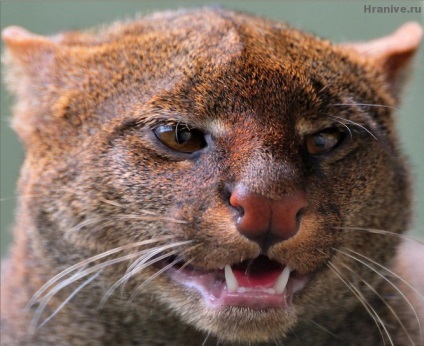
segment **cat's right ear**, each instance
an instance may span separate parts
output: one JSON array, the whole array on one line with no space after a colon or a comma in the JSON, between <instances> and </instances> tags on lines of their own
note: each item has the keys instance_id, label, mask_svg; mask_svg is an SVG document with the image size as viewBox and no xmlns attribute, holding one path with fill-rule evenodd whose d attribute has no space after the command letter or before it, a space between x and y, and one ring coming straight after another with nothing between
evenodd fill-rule
<instances>
[{"instance_id":1,"label":"cat's right ear","mask_svg":"<svg viewBox=\"0 0 424 346\"><path fill-rule=\"evenodd\" d=\"M17 26L11 26L6 28L2 32L2 38L6 47L2 60L6 67L6 81L10 89L19 95L27 97L29 93L33 93L37 91L37 86L48 83L51 68L54 63L55 55L61 48L59 40L52 37L37 35Z\"/></svg>"},{"instance_id":2,"label":"cat's right ear","mask_svg":"<svg viewBox=\"0 0 424 346\"><path fill-rule=\"evenodd\" d=\"M61 60L66 55L65 46L62 42L62 35L52 36L43 36L32 33L20 27L11 26L2 30L2 38L5 44L5 50L1 60L5 66L5 81L8 87L17 98L18 102L14 106L14 115L12 119L12 126L22 139L24 143L29 144L34 134L41 133L47 129L51 128L52 115L51 105L57 103L58 94L57 89Z\"/></svg>"},{"instance_id":3,"label":"cat's right ear","mask_svg":"<svg viewBox=\"0 0 424 346\"><path fill-rule=\"evenodd\" d=\"M18 26L10 26L2 30L2 39L6 45L6 62L11 64L29 68L38 68L45 65L59 47L58 41L50 37L34 34Z\"/></svg>"}]
</instances>

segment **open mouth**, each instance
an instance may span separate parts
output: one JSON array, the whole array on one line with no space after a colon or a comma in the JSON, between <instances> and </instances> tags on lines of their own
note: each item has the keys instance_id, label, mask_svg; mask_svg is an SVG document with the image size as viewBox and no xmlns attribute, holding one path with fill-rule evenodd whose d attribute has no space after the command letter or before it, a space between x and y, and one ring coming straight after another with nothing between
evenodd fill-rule
<instances>
[{"instance_id":1,"label":"open mouth","mask_svg":"<svg viewBox=\"0 0 424 346\"><path fill-rule=\"evenodd\" d=\"M286 309L291 306L293 295L303 289L309 280L310 275L301 275L287 265L283 265L264 256L260 256L254 259L247 260L237 264L227 265L223 268L209 271L198 267L187 265L176 265L166 271L173 280L188 288L197 290L202 296L207 306L215 308L231 306L246 307L257 310L273 308Z\"/></svg>"}]
</instances>

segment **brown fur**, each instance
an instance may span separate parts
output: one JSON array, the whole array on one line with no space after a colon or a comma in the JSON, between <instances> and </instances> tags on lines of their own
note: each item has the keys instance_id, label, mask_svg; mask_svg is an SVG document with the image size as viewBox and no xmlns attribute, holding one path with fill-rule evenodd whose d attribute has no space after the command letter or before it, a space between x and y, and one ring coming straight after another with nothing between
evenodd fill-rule
<instances>
[{"instance_id":1,"label":"brown fur","mask_svg":"<svg viewBox=\"0 0 424 346\"><path fill-rule=\"evenodd\" d=\"M411 345L408 334L417 346L421 342L415 314L400 293L373 271L343 253L351 249L397 272L423 293L422 271L416 263L424 260L420 245L395 255L401 239L393 235L407 231L411 214L411 193L408 168L398 146L393 117L403 73L418 44L418 33L399 49L384 49L376 54L360 45L336 46L283 24L225 10L206 9L155 14L132 22L117 23L96 32L62 34L52 37L40 37L15 28L4 34L9 87L17 96L13 125L27 149L19 185L20 198L13 249L2 270L2 345L191 345L212 344L263 343L291 345L381 345L389 340L348 287L326 264L332 263L346 280L357 286L384 322L395 345ZM303 273L315 273L307 287L294 297L293 308L287 311L250 309L233 307L218 312L206 308L200 296L170 280L165 273L147 282L136 296L127 303L133 291L159 269L152 265L130 279L121 293L119 289L101 306L100 299L123 274L131 262L127 261L105 267L98 277L75 296L50 321L34 332L29 327L39 302L24 310L31 298L44 283L68 267L105 251L148 239L162 239L153 246L188 240L192 243L176 248L190 264L209 269L259 256L261 248L238 232L224 191L227 184L244 183L256 193L274 199L299 189L306 192L308 203L298 235L270 247L266 255ZM152 136L151 128L161 122L180 122L210 133L213 144L199 154L188 157L163 148ZM352 139L332 153L316 160L306 153L303 143L305 136L337 124L332 115L365 126L375 137L352 125ZM65 286L47 304L37 324L42 323L84 280ZM423 300L395 277L373 265L408 296L424 326ZM136 251L131 247L106 258L116 258ZM387 230L387 235L360 229ZM383 105L374 107L359 104Z\"/></svg>"}]
</instances>

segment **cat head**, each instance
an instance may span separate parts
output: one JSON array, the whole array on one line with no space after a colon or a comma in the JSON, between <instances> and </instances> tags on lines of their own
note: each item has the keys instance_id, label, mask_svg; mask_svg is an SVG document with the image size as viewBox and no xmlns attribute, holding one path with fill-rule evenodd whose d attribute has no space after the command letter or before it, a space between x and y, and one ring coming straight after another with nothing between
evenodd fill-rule
<instances>
[{"instance_id":1,"label":"cat head","mask_svg":"<svg viewBox=\"0 0 424 346\"><path fill-rule=\"evenodd\" d=\"M111 256L129 256L123 266L108 266L98 278L106 290L124 276L135 308L142 307L143 295L174 311L185 323L228 340L266 341L285 334L298 322L332 312L343 298L343 309L357 302L340 277L355 283L361 277L374 286L380 279L354 259L364 256L385 265L392 258L398 240L360 231L365 228L400 233L407 230L410 217L409 177L395 136L394 115L406 69L420 41L421 29L417 24L407 24L390 36L368 43L335 45L283 24L225 10L207 9L156 14L135 21L121 22L94 32L65 33L50 37L39 36L13 26L2 33L7 46L8 83L17 96L13 125L27 148L20 184L21 193L37 197L21 201L50 260L67 266L86 256L117 249ZM136 260L127 278L124 272Z\"/></svg>"}]
</instances>

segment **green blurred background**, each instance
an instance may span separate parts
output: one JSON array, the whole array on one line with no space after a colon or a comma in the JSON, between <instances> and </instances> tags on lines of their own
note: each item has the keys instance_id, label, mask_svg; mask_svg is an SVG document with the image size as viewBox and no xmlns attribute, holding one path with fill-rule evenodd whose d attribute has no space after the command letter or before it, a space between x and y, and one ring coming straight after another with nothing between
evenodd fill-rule
<instances>
[{"instance_id":1,"label":"green blurred background","mask_svg":"<svg viewBox=\"0 0 424 346\"><path fill-rule=\"evenodd\" d=\"M315 1L172 1L19 1L1 1L1 28L11 25L18 25L38 34L50 34L61 31L81 29L116 20L130 18L139 13L143 14L162 9L185 8L221 4L226 7L251 12L274 19L286 21L291 24L337 42L365 40L383 36L393 31L403 23L412 20L423 23L424 2L394 1L378 2L370 0L366 2L358 1L333 1L329 2ZM411 161L416 185L415 194L417 202L415 226L412 231L420 237L424 237L424 65L424 49L421 49L417 57L411 82L405 92L401 109L398 115L399 120L398 125L403 146ZM1 143L0 152L1 156L0 167L1 197L0 201L1 231L1 254L4 255L11 238L10 234L13 222L16 198L15 189L19 168L23 158L23 153L19 142L9 127L10 109L12 98L5 90L4 83L1 84ZM381 6L420 6L422 14L390 14L364 13L364 5Z\"/></svg>"}]
</instances>

